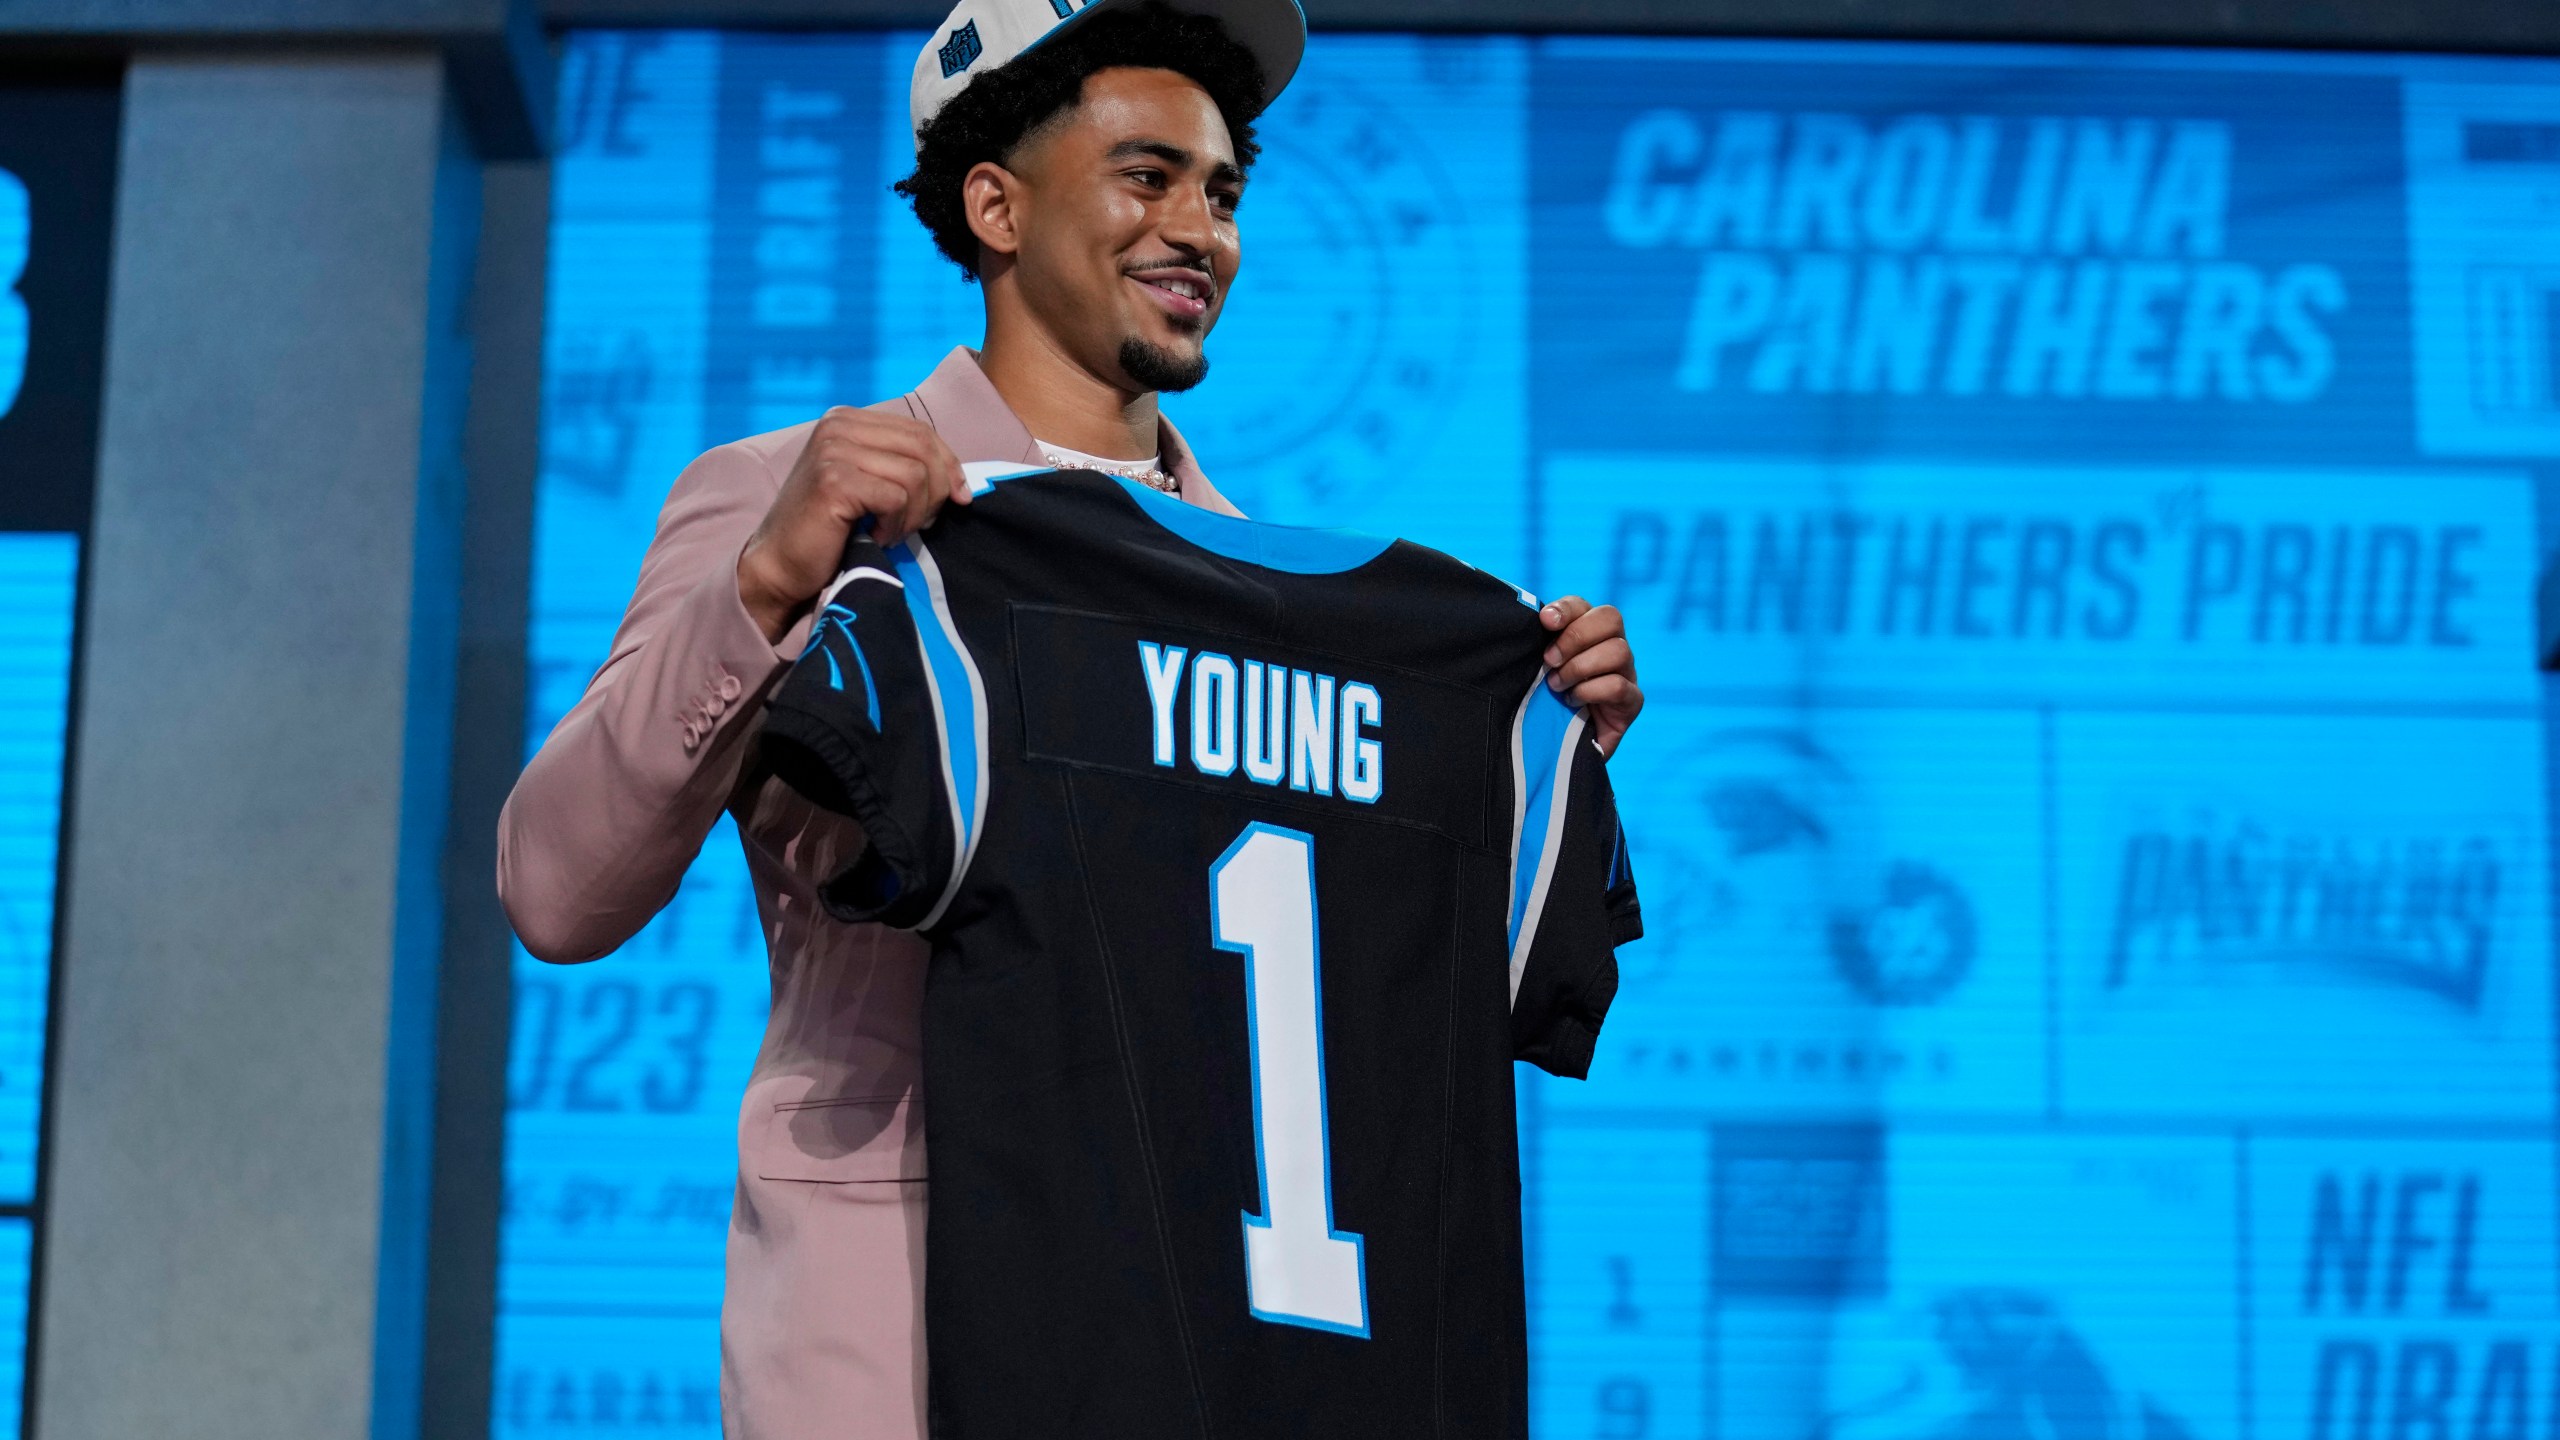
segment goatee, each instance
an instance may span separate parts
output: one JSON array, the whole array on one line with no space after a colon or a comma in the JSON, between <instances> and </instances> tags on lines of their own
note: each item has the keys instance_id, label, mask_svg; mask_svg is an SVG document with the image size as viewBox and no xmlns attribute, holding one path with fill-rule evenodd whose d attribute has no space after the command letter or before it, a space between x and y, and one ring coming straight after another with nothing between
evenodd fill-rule
<instances>
[{"instance_id":1,"label":"goatee","mask_svg":"<svg viewBox=\"0 0 2560 1440\"><path fill-rule=\"evenodd\" d=\"M1132 336L1124 341L1117 355L1124 373L1146 391L1181 392L1197 386L1209 372L1209 362L1204 351L1187 357Z\"/></svg>"}]
</instances>

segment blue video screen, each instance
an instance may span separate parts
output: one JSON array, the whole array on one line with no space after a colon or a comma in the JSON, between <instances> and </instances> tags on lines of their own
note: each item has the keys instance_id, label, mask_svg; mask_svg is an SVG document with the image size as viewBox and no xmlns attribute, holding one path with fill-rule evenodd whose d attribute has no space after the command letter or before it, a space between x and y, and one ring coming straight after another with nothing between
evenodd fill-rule
<instances>
[{"instance_id":1,"label":"blue video screen","mask_svg":"<svg viewBox=\"0 0 2560 1440\"><path fill-rule=\"evenodd\" d=\"M2560 1271L2548 731L2530 627L2560 455L2560 65L2543 61L1854 43L1323 34L1271 115L1243 218L1247 261L1199 390L1167 400L1215 480L1249 515L1410 536L1550 595L1574 590L1623 607L1652 703L1612 767L1648 911L1588 1083L1522 1076L1536 1434L1621 1440L2541 1440L2560 1413ZM568 44L556 185L528 744L538 743L602 658L670 481L704 447L907 390L981 327L979 303L886 185L907 171L906 78L923 36L580 32ZM739 1100L765 1017L767 976L745 867L725 822L664 915L613 958L571 970L520 961L495 1426L507 1436L718 1433L718 1309Z\"/></svg>"},{"instance_id":2,"label":"blue video screen","mask_svg":"<svg viewBox=\"0 0 2560 1440\"><path fill-rule=\"evenodd\" d=\"M55 532L0 532L0 1440L17 1435L20 1423L47 1022L54 945L56 893L73 651L79 536Z\"/></svg>"}]
</instances>

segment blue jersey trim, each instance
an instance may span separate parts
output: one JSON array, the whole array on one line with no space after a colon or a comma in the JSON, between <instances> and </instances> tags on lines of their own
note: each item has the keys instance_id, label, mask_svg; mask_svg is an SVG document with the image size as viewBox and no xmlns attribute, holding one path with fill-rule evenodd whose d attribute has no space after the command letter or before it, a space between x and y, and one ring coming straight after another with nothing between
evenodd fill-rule
<instances>
[{"instance_id":1,"label":"blue jersey trim","mask_svg":"<svg viewBox=\"0 0 2560 1440\"><path fill-rule=\"evenodd\" d=\"M928 928L940 918L956 891L972 857L985 809L985 702L981 679L946 605L938 567L933 565L920 537L890 548L887 553L905 584L905 597L915 624L927 670L929 692L938 726L952 809L954 848L952 872L940 899L916 929Z\"/></svg>"},{"instance_id":2,"label":"blue jersey trim","mask_svg":"<svg viewBox=\"0 0 2560 1440\"><path fill-rule=\"evenodd\" d=\"M1112 477L1150 519L1186 542L1226 558L1268 569L1299 574L1332 574L1355 570L1375 559L1393 545L1395 541L1348 530L1275 525L1204 509L1125 478Z\"/></svg>"},{"instance_id":3,"label":"blue jersey trim","mask_svg":"<svg viewBox=\"0 0 2560 1440\"><path fill-rule=\"evenodd\" d=\"M1563 773L1570 760L1569 746L1580 714L1546 685L1543 671L1522 704L1515 741L1515 774L1519 787L1513 843L1513 883L1507 933L1515 958L1514 971L1516 979L1520 943L1545 879L1552 874L1550 851L1555 809L1564 802L1561 787L1570 777Z\"/></svg>"}]
</instances>

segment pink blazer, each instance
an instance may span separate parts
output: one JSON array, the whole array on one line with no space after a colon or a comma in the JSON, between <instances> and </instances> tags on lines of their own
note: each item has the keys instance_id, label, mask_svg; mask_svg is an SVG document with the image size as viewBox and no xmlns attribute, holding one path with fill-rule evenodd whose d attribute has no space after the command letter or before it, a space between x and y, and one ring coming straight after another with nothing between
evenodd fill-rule
<instances>
[{"instance_id":1,"label":"pink blazer","mask_svg":"<svg viewBox=\"0 0 2560 1440\"><path fill-rule=\"evenodd\" d=\"M722 445L700 456L675 480L608 659L523 772L502 814L497 882L508 916L533 955L562 964L601 958L631 937L667 902L723 809L737 818L768 944L772 1011L739 1115L740 1173L729 1236L722 1330L724 1433L733 1440L916 1440L923 1435L922 1256L926 1174L918 1044L927 947L911 934L833 921L816 903L813 884L859 854L863 837L850 821L814 808L753 766L765 697L805 644L805 623L769 645L736 594L735 559L803 448L810 423ZM886 403L930 424L963 460L1043 462L1037 446L964 346L911 393ZM1161 450L1186 502L1234 514L1168 421Z\"/></svg>"}]
</instances>

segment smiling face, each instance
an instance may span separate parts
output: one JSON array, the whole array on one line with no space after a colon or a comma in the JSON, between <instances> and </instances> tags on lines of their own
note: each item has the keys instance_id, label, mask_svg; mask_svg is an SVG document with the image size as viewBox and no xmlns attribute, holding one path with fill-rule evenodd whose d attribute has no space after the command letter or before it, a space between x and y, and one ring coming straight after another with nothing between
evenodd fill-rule
<instances>
[{"instance_id":1,"label":"smiling face","mask_svg":"<svg viewBox=\"0 0 2560 1440\"><path fill-rule=\"evenodd\" d=\"M1245 184L1226 122L1206 89L1182 75L1162 69L1110 68L1085 80L1080 102L1026 137L1002 167L981 164L969 177L970 220L984 247L988 281L1010 286L1058 347L1082 369L1135 392L1188 389L1208 370L1202 342L1214 326L1241 261L1235 211Z\"/></svg>"}]
</instances>

